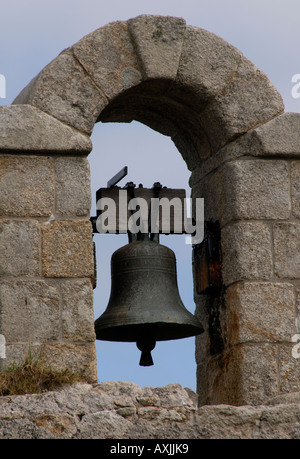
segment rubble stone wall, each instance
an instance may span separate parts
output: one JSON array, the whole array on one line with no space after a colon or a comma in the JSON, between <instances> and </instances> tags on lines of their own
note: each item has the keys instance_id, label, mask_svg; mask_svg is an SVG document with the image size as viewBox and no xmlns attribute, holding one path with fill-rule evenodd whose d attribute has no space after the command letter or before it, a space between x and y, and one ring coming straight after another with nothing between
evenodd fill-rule
<instances>
[{"instance_id":1,"label":"rubble stone wall","mask_svg":"<svg viewBox=\"0 0 300 459\"><path fill-rule=\"evenodd\" d=\"M111 439L113 447L125 445L121 439L133 439L132 443L124 443L134 445L134 439L170 439L178 440L178 444L188 444L187 448L195 446L184 440L219 439L300 439L300 393L290 394L273 399L264 405L252 406L246 405L237 407L232 405L196 406L197 394L177 384L172 384L162 387L141 387L133 383L125 382L106 382L99 384L78 384L61 390L40 394L10 396L0 397L0 439ZM201 448L201 442L196 446Z\"/></svg>"}]
</instances>

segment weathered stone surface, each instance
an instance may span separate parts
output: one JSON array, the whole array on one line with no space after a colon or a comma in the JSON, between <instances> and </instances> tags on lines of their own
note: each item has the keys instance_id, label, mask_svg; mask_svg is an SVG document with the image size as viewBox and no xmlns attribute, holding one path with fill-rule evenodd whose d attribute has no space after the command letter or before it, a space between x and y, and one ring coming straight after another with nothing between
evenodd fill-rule
<instances>
[{"instance_id":1,"label":"weathered stone surface","mask_svg":"<svg viewBox=\"0 0 300 459\"><path fill-rule=\"evenodd\" d=\"M238 370L241 376L241 381L237 383L240 387L239 405L247 404L256 405L265 403L265 401L277 395L280 389L278 382L278 369L277 364L278 350L276 345L268 344L263 344L252 345L249 343L233 348L232 352L237 354L237 358L240 362L238 366L234 367L234 364L231 368L231 373L232 381L236 376Z\"/></svg>"},{"instance_id":2,"label":"weathered stone surface","mask_svg":"<svg viewBox=\"0 0 300 459\"><path fill-rule=\"evenodd\" d=\"M191 178L190 176L189 183L190 187L193 188L197 186L201 180L211 173L213 173L219 169L221 169L222 164L226 162L243 156L248 154L245 152L241 152L238 147L234 148L233 145L236 146L240 138L229 143L230 149L227 145L219 150L211 156L201 162L198 161L198 163L192 171Z\"/></svg>"},{"instance_id":3,"label":"weathered stone surface","mask_svg":"<svg viewBox=\"0 0 300 459\"><path fill-rule=\"evenodd\" d=\"M95 340L93 301L93 291L91 283L89 279L85 280L75 280L65 281L61 284L62 300L62 321L63 335L64 339L76 342L87 342Z\"/></svg>"},{"instance_id":4,"label":"weathered stone surface","mask_svg":"<svg viewBox=\"0 0 300 459\"><path fill-rule=\"evenodd\" d=\"M206 221L212 220L219 221L221 226L223 226L231 220L231 211L234 207L235 196L232 193L232 179L223 168L219 168L193 186L192 191L192 198L204 198L204 212Z\"/></svg>"},{"instance_id":5,"label":"weathered stone surface","mask_svg":"<svg viewBox=\"0 0 300 459\"><path fill-rule=\"evenodd\" d=\"M290 217L290 191L288 173L289 175L289 169L287 161L273 160L262 160L257 159L253 160L233 161L226 164L224 170L227 180L226 184L227 188L225 192L228 197L232 198L227 200L228 205L226 211L230 215L231 219L285 219Z\"/></svg>"},{"instance_id":6,"label":"weathered stone surface","mask_svg":"<svg viewBox=\"0 0 300 459\"><path fill-rule=\"evenodd\" d=\"M175 79L177 73L186 26L185 21L181 18L157 16L142 15L128 21L129 30L133 38L135 47L142 65L143 72L146 79L152 78L163 79Z\"/></svg>"},{"instance_id":7,"label":"weathered stone surface","mask_svg":"<svg viewBox=\"0 0 300 459\"><path fill-rule=\"evenodd\" d=\"M21 342L28 344L32 343L59 339L60 332L59 295L56 289L41 280L17 280L15 281L2 281L0 288L0 317L1 329L6 339L7 344Z\"/></svg>"},{"instance_id":8,"label":"weathered stone surface","mask_svg":"<svg viewBox=\"0 0 300 459\"><path fill-rule=\"evenodd\" d=\"M251 405L257 405L265 403L271 397L276 396L279 392L277 359L278 357L277 344L257 343L245 343L235 346L220 354L203 359L197 366L197 379L199 399L199 405L231 404L240 406L248 404Z\"/></svg>"},{"instance_id":9,"label":"weathered stone surface","mask_svg":"<svg viewBox=\"0 0 300 459\"><path fill-rule=\"evenodd\" d=\"M176 81L179 87L183 87L194 96L191 102L195 103L195 96L199 105L199 109L211 99L226 86L227 82L233 75L243 57L241 53L234 47L216 35L205 30L194 27L188 26L186 30ZM184 97L190 97L186 93Z\"/></svg>"},{"instance_id":10,"label":"weathered stone surface","mask_svg":"<svg viewBox=\"0 0 300 459\"><path fill-rule=\"evenodd\" d=\"M273 158L284 157L300 157L299 138L299 125L300 117L298 113L284 113L267 122L256 128L252 129L245 134L230 142L200 164L194 169L190 181L190 187L194 186L203 177L227 161L244 156L257 156ZM292 169L292 180L297 180L297 163L295 163L295 170ZM293 191L295 199L297 195L297 185L293 183ZM295 210L298 204L294 201ZM299 215L296 209L295 216Z\"/></svg>"},{"instance_id":11,"label":"weathered stone surface","mask_svg":"<svg viewBox=\"0 0 300 459\"><path fill-rule=\"evenodd\" d=\"M278 381L278 368L277 364L278 354L277 344L258 343L256 344L248 343L233 347L228 356L225 374L221 376L221 381L224 376L225 388L227 385L227 391L230 396L229 403L233 402L234 404L243 405L245 404L256 405L265 403L268 399L275 396L279 393L280 389ZM239 373L239 378L236 377Z\"/></svg>"},{"instance_id":12,"label":"weathered stone surface","mask_svg":"<svg viewBox=\"0 0 300 459\"><path fill-rule=\"evenodd\" d=\"M140 83L142 79L141 71L128 31L126 22L117 21L101 28L84 37L72 47L73 53L97 85L108 99L112 99L123 91Z\"/></svg>"},{"instance_id":13,"label":"weathered stone surface","mask_svg":"<svg viewBox=\"0 0 300 459\"><path fill-rule=\"evenodd\" d=\"M21 156L12 155L4 156L0 156L0 216L6 216L31 217L50 216L53 210L54 202L54 183L53 164L50 158L43 157Z\"/></svg>"},{"instance_id":14,"label":"weathered stone surface","mask_svg":"<svg viewBox=\"0 0 300 459\"><path fill-rule=\"evenodd\" d=\"M295 309L294 286L288 283L252 282L250 283L235 284L229 287L226 293L226 307L228 337L229 345L233 345L245 342L290 342L292 337L295 332Z\"/></svg>"},{"instance_id":15,"label":"weathered stone surface","mask_svg":"<svg viewBox=\"0 0 300 459\"><path fill-rule=\"evenodd\" d=\"M292 212L295 217L299 219L300 219L300 161L296 161L298 162L292 162L291 165L291 185L292 205Z\"/></svg>"},{"instance_id":16,"label":"weathered stone surface","mask_svg":"<svg viewBox=\"0 0 300 459\"><path fill-rule=\"evenodd\" d=\"M240 147L249 152L249 154L256 156L287 156L300 157L299 139L300 133L300 113L284 113L248 132L241 140Z\"/></svg>"},{"instance_id":17,"label":"weathered stone surface","mask_svg":"<svg viewBox=\"0 0 300 459\"><path fill-rule=\"evenodd\" d=\"M300 334L300 282L299 282L295 284L296 302L296 333L299 334Z\"/></svg>"},{"instance_id":18,"label":"weathered stone surface","mask_svg":"<svg viewBox=\"0 0 300 459\"><path fill-rule=\"evenodd\" d=\"M199 123L197 123L197 129L194 129L192 124L187 132L183 132L182 126L177 126L177 131L175 135L171 135L172 140L186 163L189 170L193 171L196 168L202 163L203 159L208 157L211 152L211 148L209 140L205 132L201 127ZM183 112L180 118L187 118L186 112ZM195 116L193 113L194 121L197 121ZM158 129L159 133L163 130Z\"/></svg>"},{"instance_id":19,"label":"weathered stone surface","mask_svg":"<svg viewBox=\"0 0 300 459\"><path fill-rule=\"evenodd\" d=\"M76 157L56 157L54 164L55 168L56 200L56 211L62 216L89 216L90 214L91 199L90 192L90 170L88 161L86 158Z\"/></svg>"},{"instance_id":20,"label":"weathered stone surface","mask_svg":"<svg viewBox=\"0 0 300 459\"><path fill-rule=\"evenodd\" d=\"M260 160L258 159L252 160L247 159L230 161L217 169L214 173L210 174L195 185L192 192L194 197L204 197L205 215L206 220L213 219L218 220L222 226L232 221L240 220L279 219L284 219L289 218L291 209L290 198L289 171L289 166L286 161Z\"/></svg>"},{"instance_id":21,"label":"weathered stone surface","mask_svg":"<svg viewBox=\"0 0 300 459\"><path fill-rule=\"evenodd\" d=\"M213 150L216 151L223 146L231 139L246 132L256 126L265 123L284 111L284 106L281 97L263 72L246 59L243 59L236 71L228 82L224 90L220 91L201 114L201 122L211 141Z\"/></svg>"},{"instance_id":22,"label":"weathered stone surface","mask_svg":"<svg viewBox=\"0 0 300 459\"><path fill-rule=\"evenodd\" d=\"M193 171L190 181L190 186L194 186L203 177L218 167L225 162L240 157L246 156L279 157L300 157L299 138L299 124L300 118L299 113L284 113L265 123L251 130L230 142L200 164Z\"/></svg>"},{"instance_id":23,"label":"weathered stone surface","mask_svg":"<svg viewBox=\"0 0 300 459\"><path fill-rule=\"evenodd\" d=\"M264 436L260 429L259 417L263 409L262 407L256 408L245 406L239 408L228 405L218 405L216 406L203 406L198 411L200 417L199 420L201 423L199 438L216 439L243 439L260 438Z\"/></svg>"},{"instance_id":24,"label":"weathered stone surface","mask_svg":"<svg viewBox=\"0 0 300 459\"><path fill-rule=\"evenodd\" d=\"M82 372L89 381L94 382L97 380L96 355L95 344L90 342L84 343L65 341L50 343L46 342L40 346L40 351L42 356L50 367L55 370L62 371L66 369L66 368L75 373Z\"/></svg>"},{"instance_id":25,"label":"weathered stone surface","mask_svg":"<svg viewBox=\"0 0 300 459\"><path fill-rule=\"evenodd\" d=\"M92 227L89 221L54 221L42 226L42 269L44 277L92 277L94 273L93 246L92 241Z\"/></svg>"},{"instance_id":26,"label":"weathered stone surface","mask_svg":"<svg viewBox=\"0 0 300 459\"><path fill-rule=\"evenodd\" d=\"M238 407L228 405L204 406L197 409L187 395L187 391L177 384L160 388L162 396L173 391L176 385L177 401L172 399L165 405L143 407L137 399L146 391L149 396L157 396L157 388L148 387L144 388L124 382L112 383L97 384L77 384L62 390L33 395L8 396L0 398L0 438L5 439L106 439L115 439L114 446L120 439L180 439L183 444L185 439L285 439L298 439L300 435L300 418L299 394L295 393L288 399L281 400L271 399L269 405L250 406L246 405ZM130 415L123 416L119 413L120 407L114 401L119 398L119 390L123 386L126 393L129 387L130 393L126 396L132 410ZM106 448L104 443L101 447Z\"/></svg>"},{"instance_id":27,"label":"weathered stone surface","mask_svg":"<svg viewBox=\"0 0 300 459\"><path fill-rule=\"evenodd\" d=\"M210 296L202 294L200 295L195 295L194 300L196 304L196 310L195 314L197 318L202 325L204 329L203 333L195 337L195 355L196 363L201 364L207 360L207 358L210 354L210 328L209 330L211 303L215 300L210 300Z\"/></svg>"},{"instance_id":28,"label":"weathered stone surface","mask_svg":"<svg viewBox=\"0 0 300 459\"><path fill-rule=\"evenodd\" d=\"M260 422L261 428L264 436L260 438L271 439L289 439L293 438L298 440L300 437L299 415L298 413L299 403L295 403L290 405L280 405L274 406L272 410L267 409L263 411ZM290 427L292 431L291 430L289 434Z\"/></svg>"},{"instance_id":29,"label":"weathered stone surface","mask_svg":"<svg viewBox=\"0 0 300 459\"><path fill-rule=\"evenodd\" d=\"M270 399L266 402L266 406L272 406L284 404L288 404L295 403L299 404L300 400L300 392L290 392L292 393L287 393L281 394L275 397Z\"/></svg>"},{"instance_id":30,"label":"weathered stone surface","mask_svg":"<svg viewBox=\"0 0 300 459\"><path fill-rule=\"evenodd\" d=\"M21 104L23 105L13 105L0 107L0 151L13 151L25 153L30 152L36 152L40 153L41 151L89 154L92 148L92 144L89 137L62 123L53 117L31 105Z\"/></svg>"},{"instance_id":31,"label":"weathered stone surface","mask_svg":"<svg viewBox=\"0 0 300 459\"><path fill-rule=\"evenodd\" d=\"M40 345L31 342L27 340L28 341L22 342L10 343L6 342L5 351L6 355L5 358L0 358L0 370L10 367L14 363L19 364L23 364L25 360L30 354L33 356L38 357L40 352ZM5 336L5 330L2 330L2 332Z\"/></svg>"},{"instance_id":32,"label":"weathered stone surface","mask_svg":"<svg viewBox=\"0 0 300 459\"><path fill-rule=\"evenodd\" d=\"M22 91L13 102L13 104L30 104L60 120L84 132L90 134L101 110L107 105L107 100L105 96L100 93L91 79L76 60L70 50L66 50L45 67Z\"/></svg>"},{"instance_id":33,"label":"weathered stone surface","mask_svg":"<svg viewBox=\"0 0 300 459\"><path fill-rule=\"evenodd\" d=\"M0 275L19 276L27 275L30 276L38 276L40 273L40 231L38 223L34 221L2 220L0 223Z\"/></svg>"},{"instance_id":34,"label":"weathered stone surface","mask_svg":"<svg viewBox=\"0 0 300 459\"><path fill-rule=\"evenodd\" d=\"M274 238L274 267L276 275L281 278L300 278L300 224L294 223L276 223L273 230Z\"/></svg>"},{"instance_id":35,"label":"weathered stone surface","mask_svg":"<svg viewBox=\"0 0 300 459\"><path fill-rule=\"evenodd\" d=\"M288 343L279 347L279 359L280 389L281 393L292 393L300 390L300 356L299 349L300 335L296 343ZM295 353L298 356L295 359ZM296 353L294 348L296 345Z\"/></svg>"},{"instance_id":36,"label":"weathered stone surface","mask_svg":"<svg viewBox=\"0 0 300 459\"><path fill-rule=\"evenodd\" d=\"M271 278L273 270L272 263L271 232L268 224L256 222L240 222L228 225L222 230L221 238L223 261L223 280L225 285L242 280L267 280Z\"/></svg>"}]
</instances>

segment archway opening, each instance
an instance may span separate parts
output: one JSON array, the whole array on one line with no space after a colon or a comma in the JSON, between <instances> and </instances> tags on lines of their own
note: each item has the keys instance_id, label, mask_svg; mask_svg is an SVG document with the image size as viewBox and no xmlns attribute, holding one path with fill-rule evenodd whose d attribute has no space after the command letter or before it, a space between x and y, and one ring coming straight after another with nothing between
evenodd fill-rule
<instances>
[{"instance_id":1,"label":"archway opening","mask_svg":"<svg viewBox=\"0 0 300 459\"><path fill-rule=\"evenodd\" d=\"M101 187L106 187L107 181L124 166L128 166L128 176L121 181L119 186L124 186L129 180L137 184L141 183L149 188L157 181L170 188L185 188L187 197L191 196L188 182L190 174L185 163L174 144L169 137L160 134L141 123L133 121L132 123L100 123L96 125L92 135L93 151L89 156L91 172L92 204L92 215L96 215L96 190ZM96 340L97 363L98 381L113 380L128 380L143 386L160 386L171 383L178 383L196 391L195 337L158 343L152 353L155 366L149 367L139 367L139 353L135 343L117 343ZM94 234L94 240L96 244L97 266L97 286L94 292L94 305L95 319L99 317L106 308L109 298L111 285L110 272L110 262L113 252L128 242L128 235ZM186 235L160 235L160 243L174 250L177 262L177 275L179 291L184 304L190 312L195 313L195 304L193 298L192 259L192 246L186 243Z\"/></svg>"}]
</instances>

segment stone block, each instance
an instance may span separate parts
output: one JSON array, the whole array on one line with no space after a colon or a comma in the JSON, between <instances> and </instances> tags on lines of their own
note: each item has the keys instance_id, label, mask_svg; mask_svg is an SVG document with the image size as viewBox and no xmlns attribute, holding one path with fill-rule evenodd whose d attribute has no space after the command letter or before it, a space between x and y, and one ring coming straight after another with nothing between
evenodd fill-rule
<instances>
[{"instance_id":1,"label":"stone block","mask_svg":"<svg viewBox=\"0 0 300 459\"><path fill-rule=\"evenodd\" d=\"M213 220L218 220L222 227L226 221L230 220L230 215L227 209L234 207L229 203L236 198L231 192L232 184L228 180L223 168L219 168L210 175L204 178L192 187L192 198L204 198L204 213L206 221Z\"/></svg>"},{"instance_id":2,"label":"stone block","mask_svg":"<svg viewBox=\"0 0 300 459\"><path fill-rule=\"evenodd\" d=\"M276 223L273 228L274 246L274 269L277 276L281 278L300 279L300 223Z\"/></svg>"},{"instance_id":3,"label":"stone block","mask_svg":"<svg viewBox=\"0 0 300 459\"><path fill-rule=\"evenodd\" d=\"M141 70L131 41L126 22L117 21L99 29L84 37L72 47L74 54L79 61L96 84L110 100L111 99L125 90L140 83L142 79Z\"/></svg>"},{"instance_id":4,"label":"stone block","mask_svg":"<svg viewBox=\"0 0 300 459\"><path fill-rule=\"evenodd\" d=\"M186 26L185 22L182 18L142 15L128 21L129 30L134 42L134 46L137 51L138 56L142 66L144 79L175 79L178 68Z\"/></svg>"},{"instance_id":5,"label":"stone block","mask_svg":"<svg viewBox=\"0 0 300 459\"><path fill-rule=\"evenodd\" d=\"M300 161L296 161L298 162L292 162L291 165L291 185L292 205L292 210L293 216L299 219L300 219ZM299 137L300 139L300 135L299 133Z\"/></svg>"},{"instance_id":6,"label":"stone block","mask_svg":"<svg viewBox=\"0 0 300 459\"><path fill-rule=\"evenodd\" d=\"M44 343L41 347L41 354L49 366L54 370L61 371L67 369L75 373L83 373L89 382L97 382L96 354L95 345L94 343L74 343L63 341L65 342L51 343Z\"/></svg>"},{"instance_id":7,"label":"stone block","mask_svg":"<svg viewBox=\"0 0 300 459\"><path fill-rule=\"evenodd\" d=\"M240 406L241 405L260 405L270 398L275 397L278 393L277 344L252 344L248 343L233 347L230 351L215 358L210 359L198 366L197 370L198 384L197 391L199 395L199 405L212 405L227 404Z\"/></svg>"},{"instance_id":8,"label":"stone block","mask_svg":"<svg viewBox=\"0 0 300 459\"><path fill-rule=\"evenodd\" d=\"M193 403L191 399L188 391L178 384L174 383L175 384L169 384L162 387L158 387L154 389L154 393L158 400L160 401L159 406L163 407L167 409L177 407L182 405L188 408L193 406Z\"/></svg>"},{"instance_id":9,"label":"stone block","mask_svg":"<svg viewBox=\"0 0 300 459\"><path fill-rule=\"evenodd\" d=\"M251 155L264 156L275 156L300 157L300 149L299 145L300 135L300 113L283 113L276 117L248 132L244 137L241 144L241 149L246 147Z\"/></svg>"},{"instance_id":10,"label":"stone block","mask_svg":"<svg viewBox=\"0 0 300 459\"><path fill-rule=\"evenodd\" d=\"M300 150L299 146L300 132L299 126L300 120L300 114L296 113L284 113L267 122L256 128L250 130L245 134L230 142L200 164L194 169L190 181L191 188L198 183L202 178L226 162L245 156L256 156L280 159L283 157L290 160L290 157L300 157ZM292 180L297 180L297 162L291 166L296 168L292 172ZM293 184L295 196L297 195L297 184Z\"/></svg>"},{"instance_id":11,"label":"stone block","mask_svg":"<svg viewBox=\"0 0 300 459\"><path fill-rule=\"evenodd\" d=\"M242 365L235 352L232 352L227 354L217 356L213 358L209 358L197 365L197 392L199 396L198 403L199 406L208 405L217 405L222 404L241 405L241 389L240 387L243 381L243 375L240 369Z\"/></svg>"},{"instance_id":12,"label":"stone block","mask_svg":"<svg viewBox=\"0 0 300 459\"><path fill-rule=\"evenodd\" d=\"M228 225L222 229L221 238L223 265L222 275L224 284L227 285L234 282L242 280L267 280L271 278L273 274L273 267L271 241L271 231L268 224L257 222L239 222Z\"/></svg>"},{"instance_id":13,"label":"stone block","mask_svg":"<svg viewBox=\"0 0 300 459\"><path fill-rule=\"evenodd\" d=\"M190 97L186 92L190 91L191 102L195 104L195 96L198 100L199 108L202 107L220 91L226 86L227 82L236 70L242 58L242 54L234 47L216 35L205 30L199 28L188 26L185 33L185 37L182 49L176 81L180 89L184 87L185 97Z\"/></svg>"},{"instance_id":14,"label":"stone block","mask_svg":"<svg viewBox=\"0 0 300 459\"><path fill-rule=\"evenodd\" d=\"M11 343L6 343L6 359L0 359L0 370L4 370L10 367L15 364L16 365L23 365L26 359L30 358L34 361L40 360L40 343L34 342L30 342L20 342L9 344Z\"/></svg>"},{"instance_id":15,"label":"stone block","mask_svg":"<svg viewBox=\"0 0 300 459\"><path fill-rule=\"evenodd\" d=\"M293 349L296 343L289 343L291 344L281 345L279 349L279 361L280 383L280 393L289 393L296 392L300 391L300 351L297 352L298 358L294 357ZM299 344L300 338L298 342Z\"/></svg>"},{"instance_id":16,"label":"stone block","mask_svg":"<svg viewBox=\"0 0 300 459\"><path fill-rule=\"evenodd\" d=\"M239 404L244 405L256 405L263 404L271 398L277 395L279 391L277 362L278 354L277 346L270 344L261 344L255 345L245 344L233 350L237 358L238 368L234 365L230 368L232 379L239 372L241 380L240 385Z\"/></svg>"},{"instance_id":17,"label":"stone block","mask_svg":"<svg viewBox=\"0 0 300 459\"><path fill-rule=\"evenodd\" d=\"M284 439L282 440L291 439L299 439L299 412L298 414L299 403L297 400L297 394L293 394L294 401L290 400L286 403L283 402L278 404L277 406L267 407L267 410L264 406L260 418L260 434L255 438L264 439Z\"/></svg>"},{"instance_id":18,"label":"stone block","mask_svg":"<svg viewBox=\"0 0 300 459\"><path fill-rule=\"evenodd\" d=\"M198 182L193 188L193 196L204 197L205 215L206 220L212 219L219 220L222 226L232 221L240 220L279 219L284 219L289 218L291 209L290 199L289 168L287 161L273 160L246 159L230 161L219 168Z\"/></svg>"},{"instance_id":19,"label":"stone block","mask_svg":"<svg viewBox=\"0 0 300 459\"><path fill-rule=\"evenodd\" d=\"M300 334L300 282L299 282L295 284L296 302L296 333L299 334Z\"/></svg>"},{"instance_id":20,"label":"stone block","mask_svg":"<svg viewBox=\"0 0 300 459\"><path fill-rule=\"evenodd\" d=\"M0 371L4 370L9 367L13 364L17 364L18 365L23 363L25 359L28 354L29 347L28 343L24 343L10 344L6 343L5 352L6 353L5 358L0 358ZM31 350L34 345L30 346Z\"/></svg>"},{"instance_id":21,"label":"stone block","mask_svg":"<svg viewBox=\"0 0 300 459\"><path fill-rule=\"evenodd\" d=\"M254 65L244 58L241 62L236 71L228 81L226 87L221 91L215 97L202 112L200 117L202 126L210 138L213 150L216 151L223 146L229 141L253 128L270 120L284 111L284 107L282 99L278 92L271 84L267 76Z\"/></svg>"},{"instance_id":22,"label":"stone block","mask_svg":"<svg viewBox=\"0 0 300 459\"><path fill-rule=\"evenodd\" d=\"M209 158L194 171L191 180L191 186L198 182L202 177L229 160L244 156L256 156L281 159L285 157L288 159L300 157L300 150L299 146L300 134L300 113L283 113L264 123L259 126L249 130L247 133L230 142Z\"/></svg>"},{"instance_id":23,"label":"stone block","mask_svg":"<svg viewBox=\"0 0 300 459\"><path fill-rule=\"evenodd\" d=\"M62 216L89 216L90 214L91 201L90 190L90 170L88 161L86 158L78 157L57 157L54 162L55 170L56 202L56 211Z\"/></svg>"},{"instance_id":24,"label":"stone block","mask_svg":"<svg viewBox=\"0 0 300 459\"><path fill-rule=\"evenodd\" d=\"M89 221L56 221L42 226L42 269L44 277L92 277L94 273L93 246L92 239L92 227Z\"/></svg>"},{"instance_id":25,"label":"stone block","mask_svg":"<svg viewBox=\"0 0 300 459\"><path fill-rule=\"evenodd\" d=\"M285 219L290 217L290 200L289 169L287 161L253 159L255 160L242 160L229 162L224 167L224 174L226 174L226 186L225 195L227 196L226 209L228 216L225 221L232 219Z\"/></svg>"},{"instance_id":26,"label":"stone block","mask_svg":"<svg viewBox=\"0 0 300 459\"><path fill-rule=\"evenodd\" d=\"M219 150L219 151L208 157L203 161L196 164L192 171L191 176L189 180L189 184L191 188L198 185L198 184L204 177L209 175L210 173L214 173L216 170L221 169L222 164L234 159L247 155L247 151L243 152L239 149L238 143L238 139L237 139Z\"/></svg>"},{"instance_id":27,"label":"stone block","mask_svg":"<svg viewBox=\"0 0 300 459\"><path fill-rule=\"evenodd\" d=\"M0 313L1 333L5 336L7 344L25 343L29 348L31 343L39 343L59 339L60 333L60 298L57 290L42 280L13 280L9 281L2 281L0 288Z\"/></svg>"},{"instance_id":28,"label":"stone block","mask_svg":"<svg viewBox=\"0 0 300 459\"><path fill-rule=\"evenodd\" d=\"M93 290L90 280L75 280L65 281L61 284L62 302L62 318L63 336L66 340L78 342L86 342L95 341L94 319L93 300Z\"/></svg>"},{"instance_id":29,"label":"stone block","mask_svg":"<svg viewBox=\"0 0 300 459\"><path fill-rule=\"evenodd\" d=\"M21 104L23 105L13 105L0 107L0 151L19 151L25 154L35 152L40 153L40 151L88 154L92 149L92 144L89 137L78 132L78 131L31 105Z\"/></svg>"},{"instance_id":30,"label":"stone block","mask_svg":"<svg viewBox=\"0 0 300 459\"><path fill-rule=\"evenodd\" d=\"M256 342L290 342L292 337L295 332L295 309L294 286L288 283L252 282L232 285L227 289L226 296L226 327L229 346L247 342L251 343Z\"/></svg>"},{"instance_id":31,"label":"stone block","mask_svg":"<svg viewBox=\"0 0 300 459\"><path fill-rule=\"evenodd\" d=\"M193 171L190 181L191 188L196 184L205 176L224 163L237 158L245 156L256 156L282 159L283 156L289 159L292 157L300 157L300 150L299 146L300 134L300 113L284 113L267 122L256 128L250 130L245 134L230 142L196 167ZM295 162L295 169L292 173L292 177L297 181L297 166ZM297 185L294 183L295 188L293 192L297 195ZM297 207L296 201L294 202L295 210Z\"/></svg>"},{"instance_id":32,"label":"stone block","mask_svg":"<svg viewBox=\"0 0 300 459\"><path fill-rule=\"evenodd\" d=\"M210 300L210 296L201 294L202 295L195 295L194 300L196 304L196 316L199 321L202 325L204 329L203 333L195 337L196 349L195 355L196 363L200 363L205 361L207 357L210 353L210 340L209 331L210 309L211 302Z\"/></svg>"},{"instance_id":33,"label":"stone block","mask_svg":"<svg viewBox=\"0 0 300 459\"><path fill-rule=\"evenodd\" d=\"M82 344L61 341L51 342L45 339L43 343L26 343L8 344L6 347L6 359L0 359L0 370L8 367L13 363L20 364L24 363L24 359L29 356L29 351L34 358L37 358L44 362L49 367L55 371L65 371L66 369L75 373L84 374L87 381L93 383L97 382L96 352L94 343L80 343Z\"/></svg>"},{"instance_id":34,"label":"stone block","mask_svg":"<svg viewBox=\"0 0 300 459\"><path fill-rule=\"evenodd\" d=\"M198 398L198 405L199 407L210 404L210 381L214 381L207 369L208 359L204 360L206 361L202 361L198 363L197 362L196 373L197 386L196 390Z\"/></svg>"},{"instance_id":35,"label":"stone block","mask_svg":"<svg viewBox=\"0 0 300 459\"><path fill-rule=\"evenodd\" d=\"M13 102L13 104L30 104L83 132L90 134L101 110L106 106L108 102L105 96L101 94L90 77L76 60L70 50L66 50L50 63L26 86Z\"/></svg>"},{"instance_id":36,"label":"stone block","mask_svg":"<svg viewBox=\"0 0 300 459\"><path fill-rule=\"evenodd\" d=\"M40 276L40 230L39 225L36 221L2 220L0 223L0 276Z\"/></svg>"},{"instance_id":37,"label":"stone block","mask_svg":"<svg viewBox=\"0 0 300 459\"><path fill-rule=\"evenodd\" d=\"M35 217L50 216L53 211L54 201L54 183L53 164L51 159L46 157L18 156L9 155L5 156L0 156L0 216L31 217Z\"/></svg>"}]
</instances>

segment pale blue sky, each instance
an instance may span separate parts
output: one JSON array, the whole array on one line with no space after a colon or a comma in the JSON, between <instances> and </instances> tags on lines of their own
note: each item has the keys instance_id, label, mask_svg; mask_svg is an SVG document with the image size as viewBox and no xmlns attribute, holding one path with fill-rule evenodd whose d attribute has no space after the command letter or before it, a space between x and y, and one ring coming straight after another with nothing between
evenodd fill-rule
<instances>
[{"instance_id":1,"label":"pale blue sky","mask_svg":"<svg viewBox=\"0 0 300 459\"><path fill-rule=\"evenodd\" d=\"M2 0L0 7L0 73L6 78L6 98L0 98L0 105L8 105L38 72L63 50L94 30L112 21L129 19L140 14L156 14L183 17L187 24L203 28L218 35L239 49L251 61L264 71L281 94L287 111L300 112L300 100L292 97L292 76L300 73L299 32L300 4L298 0L165 0L126 0L81 0ZM92 137L94 148L89 157L92 175L92 197L94 202L96 189L106 185L107 181L125 165L129 165L129 175L124 181L132 180L150 187L156 180L170 187L188 188L189 174L183 161L169 138L163 136L138 123L96 125ZM155 366L146 368L138 367L139 353L134 344L97 343L98 374L99 380L128 380L143 385L157 386L175 382L196 390L196 371L194 359L194 338L158 344L153 352ZM112 252L128 241L125 236L100 235L95 237L97 247L99 280L95 296L95 318L106 308L110 289L109 263ZM185 244L183 236L168 236L161 241L175 251L178 264L178 282L183 301L190 310L194 310L191 280L191 247ZM113 160L103 164L101 152ZM96 213L93 201L92 214ZM148 163L140 160L148 157ZM167 166L172 160L172 168Z\"/></svg>"}]
</instances>

